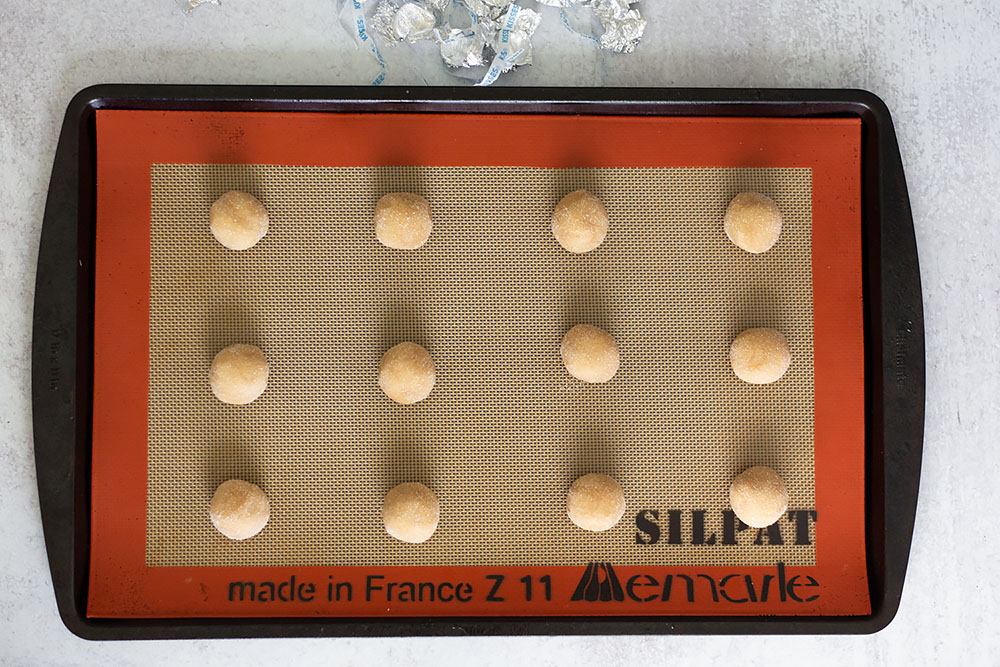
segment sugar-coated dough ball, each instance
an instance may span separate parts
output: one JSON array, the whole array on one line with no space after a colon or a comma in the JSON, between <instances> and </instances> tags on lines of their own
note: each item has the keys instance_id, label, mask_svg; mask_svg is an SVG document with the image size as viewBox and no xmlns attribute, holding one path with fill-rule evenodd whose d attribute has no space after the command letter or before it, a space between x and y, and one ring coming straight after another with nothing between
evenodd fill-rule
<instances>
[{"instance_id":1,"label":"sugar-coated dough ball","mask_svg":"<svg viewBox=\"0 0 1000 667\"><path fill-rule=\"evenodd\" d=\"M773 469L763 466L754 466L737 475L731 485L729 495L732 508L737 517L749 526L757 528L767 527L779 520L788 507L788 495L786 487L782 479Z\"/></svg>"},{"instance_id":2,"label":"sugar-coated dough ball","mask_svg":"<svg viewBox=\"0 0 1000 667\"><path fill-rule=\"evenodd\" d=\"M553 234L560 245L567 251L577 254L588 252L598 247L606 237L609 226L609 217L606 209L601 200L586 190L581 189L566 195L557 205L552 215L551 226Z\"/></svg>"},{"instance_id":3,"label":"sugar-coated dough ball","mask_svg":"<svg viewBox=\"0 0 1000 667\"><path fill-rule=\"evenodd\" d=\"M591 473L582 476L573 482L567 495L567 513L572 523L585 530L599 532L609 530L619 522L626 509L624 493L619 483L613 478L607 475L598 473Z\"/></svg>"},{"instance_id":4,"label":"sugar-coated dough ball","mask_svg":"<svg viewBox=\"0 0 1000 667\"><path fill-rule=\"evenodd\" d=\"M423 484L417 482L401 483L389 491L383 503L382 516L387 533L398 540L410 543L421 543L426 541L435 533L440 517L440 505L436 494Z\"/></svg>"},{"instance_id":5,"label":"sugar-coated dough ball","mask_svg":"<svg viewBox=\"0 0 1000 667\"><path fill-rule=\"evenodd\" d=\"M420 195L409 193L389 193L380 198L375 207L374 219L376 235L379 242L388 247L398 249L415 249L421 247L428 239L432 231L431 207L427 200Z\"/></svg>"},{"instance_id":6,"label":"sugar-coated dough ball","mask_svg":"<svg viewBox=\"0 0 1000 667\"><path fill-rule=\"evenodd\" d=\"M724 217L725 232L732 242L744 250L753 253L762 253L770 249L778 239L782 224L782 215L776 203L765 195L754 192L744 192L739 194L730 202Z\"/></svg>"},{"instance_id":7,"label":"sugar-coated dough ball","mask_svg":"<svg viewBox=\"0 0 1000 667\"><path fill-rule=\"evenodd\" d=\"M210 228L216 239L225 247L234 250L245 250L253 246L264 237L268 230L269 220L267 211L263 204L251 194L239 191L228 191L213 203L210 210Z\"/></svg>"},{"instance_id":8,"label":"sugar-coated dough ball","mask_svg":"<svg viewBox=\"0 0 1000 667\"><path fill-rule=\"evenodd\" d=\"M247 404L259 397L266 389L269 372L269 365L262 351L253 345L235 344L221 350L214 358L210 369L209 380L211 388L215 396L224 403L240 405Z\"/></svg>"},{"instance_id":9,"label":"sugar-coated dough ball","mask_svg":"<svg viewBox=\"0 0 1000 667\"><path fill-rule=\"evenodd\" d=\"M420 345L410 342L404 342L393 347L383 355L378 368L378 384L385 394L395 402L403 404L412 404L423 400L429 396L435 384L435 366L430 354Z\"/></svg>"},{"instance_id":10,"label":"sugar-coated dough ball","mask_svg":"<svg viewBox=\"0 0 1000 667\"><path fill-rule=\"evenodd\" d=\"M767 384L775 382L783 376L790 366L791 354L787 339L779 331L769 328L752 328L744 331L736 337L731 346L730 353L730 360L733 371L743 381L753 384Z\"/></svg>"},{"instance_id":11,"label":"sugar-coated dough ball","mask_svg":"<svg viewBox=\"0 0 1000 667\"><path fill-rule=\"evenodd\" d=\"M610 380L616 373L620 366L619 350L616 342L611 335L599 328L585 324L573 326L563 337L560 352L566 369L573 377L589 383L601 383Z\"/></svg>"},{"instance_id":12,"label":"sugar-coated dough ball","mask_svg":"<svg viewBox=\"0 0 1000 667\"><path fill-rule=\"evenodd\" d=\"M264 492L257 485L238 479L231 479L220 485L215 492L210 504L210 515L213 525L225 536L233 540L243 540L252 537L260 532L268 522L270 514L270 504Z\"/></svg>"}]
</instances>

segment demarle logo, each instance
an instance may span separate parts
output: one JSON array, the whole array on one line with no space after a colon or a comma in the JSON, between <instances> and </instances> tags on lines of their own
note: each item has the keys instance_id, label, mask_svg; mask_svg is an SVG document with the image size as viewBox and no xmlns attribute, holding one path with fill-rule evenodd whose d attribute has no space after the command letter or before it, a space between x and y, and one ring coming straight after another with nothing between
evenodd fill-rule
<instances>
[{"instance_id":1,"label":"demarle logo","mask_svg":"<svg viewBox=\"0 0 1000 667\"><path fill-rule=\"evenodd\" d=\"M711 599L712 603L765 603L777 596L779 602L809 603L821 596L815 589L821 585L813 576L802 573L790 575L782 562L776 563L772 572L758 570L752 573L731 572L727 574L646 572L631 575L622 583L609 562L590 562L586 568L571 597L571 601L604 602L631 600L640 603L686 599L690 603Z\"/></svg>"},{"instance_id":2,"label":"demarle logo","mask_svg":"<svg viewBox=\"0 0 1000 667\"><path fill-rule=\"evenodd\" d=\"M591 562L586 569L572 596L570 601L624 601L624 594L623 589L610 563L597 563Z\"/></svg>"}]
</instances>

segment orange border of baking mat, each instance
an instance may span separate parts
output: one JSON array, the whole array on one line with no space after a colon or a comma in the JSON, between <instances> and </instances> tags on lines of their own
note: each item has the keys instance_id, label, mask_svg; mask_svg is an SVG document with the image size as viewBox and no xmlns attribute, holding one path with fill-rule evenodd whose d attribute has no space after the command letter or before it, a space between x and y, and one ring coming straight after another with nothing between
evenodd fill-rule
<instances>
[{"instance_id":1,"label":"orange border of baking mat","mask_svg":"<svg viewBox=\"0 0 1000 667\"><path fill-rule=\"evenodd\" d=\"M865 458L859 119L691 118L592 116L296 113L97 110L97 186L91 542L88 617L353 617L620 615L857 615L870 613L865 554L864 475ZM815 425L816 566L806 567L614 567L625 599L598 603L570 600L587 567L323 567L147 567L145 563L150 246L150 166L154 163L233 163L341 166L373 165L583 167L797 167L812 168ZM366 577L432 582L449 600L387 603L377 595L365 600ZM230 581L274 581L276 601L228 601ZM330 582L352 582L353 600L325 601ZM522 577L534 577L533 600L524 600ZM549 575L553 599L546 601L541 579ZM506 583L493 598L488 593L501 574ZM663 601L663 587L670 580L673 592Z\"/></svg>"}]
</instances>

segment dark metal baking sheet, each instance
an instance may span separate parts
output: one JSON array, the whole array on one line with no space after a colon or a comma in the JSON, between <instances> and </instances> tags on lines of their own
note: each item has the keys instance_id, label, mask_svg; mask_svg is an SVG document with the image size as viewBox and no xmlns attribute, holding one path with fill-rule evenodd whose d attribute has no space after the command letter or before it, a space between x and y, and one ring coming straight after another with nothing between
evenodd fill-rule
<instances>
[{"instance_id":1,"label":"dark metal baking sheet","mask_svg":"<svg viewBox=\"0 0 1000 667\"><path fill-rule=\"evenodd\" d=\"M136 85L100 85L81 91L69 104L57 149L44 216L35 293L32 384L36 465L45 538L59 613L69 630L90 639L306 636L617 634L739 634L866 633L878 631L892 620L900 603L915 515L923 434L924 384L923 324L917 252L903 170L889 110L869 92L849 90L677 89L648 88L416 88ZM866 365L866 510L867 556L872 612L869 616L821 617L676 617L361 619L87 619L86 614L89 537L89 508L95 204L95 110L108 108L177 110L586 114L688 116L855 117L862 122L862 200Z\"/></svg>"}]
</instances>

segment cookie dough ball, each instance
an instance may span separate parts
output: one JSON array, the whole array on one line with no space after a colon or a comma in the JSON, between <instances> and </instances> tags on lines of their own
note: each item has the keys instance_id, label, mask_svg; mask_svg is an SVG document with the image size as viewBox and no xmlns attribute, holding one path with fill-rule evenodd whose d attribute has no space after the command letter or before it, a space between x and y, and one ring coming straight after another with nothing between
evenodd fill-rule
<instances>
[{"instance_id":1,"label":"cookie dough ball","mask_svg":"<svg viewBox=\"0 0 1000 667\"><path fill-rule=\"evenodd\" d=\"M601 200L586 190L581 189L566 195L557 205L552 215L551 226L553 234L560 245L567 251L577 254L586 253L598 247L606 237L609 226L609 217L606 209Z\"/></svg>"},{"instance_id":2,"label":"cookie dough ball","mask_svg":"<svg viewBox=\"0 0 1000 667\"><path fill-rule=\"evenodd\" d=\"M788 495L786 487L782 479L773 469L763 466L754 466L737 475L731 485L729 495L732 508L737 517L750 527L761 528L769 526L782 517L788 506Z\"/></svg>"},{"instance_id":3,"label":"cookie dough ball","mask_svg":"<svg viewBox=\"0 0 1000 667\"><path fill-rule=\"evenodd\" d=\"M216 239L225 247L234 250L245 250L253 246L264 237L268 230L269 220L267 211L263 204L251 194L239 191L228 191L213 203L210 210L210 228Z\"/></svg>"},{"instance_id":4,"label":"cookie dough ball","mask_svg":"<svg viewBox=\"0 0 1000 667\"><path fill-rule=\"evenodd\" d=\"M389 491L383 503L382 516L386 531L391 536L401 541L415 544L427 541L435 532L440 519L440 505L436 494L423 484L417 482L401 483Z\"/></svg>"},{"instance_id":5,"label":"cookie dough ball","mask_svg":"<svg viewBox=\"0 0 1000 667\"><path fill-rule=\"evenodd\" d=\"M253 345L235 344L221 350L214 358L209 372L209 382L213 393L221 402L237 405L248 404L260 396L266 388L269 372L269 365L262 351Z\"/></svg>"},{"instance_id":6,"label":"cookie dough ball","mask_svg":"<svg viewBox=\"0 0 1000 667\"><path fill-rule=\"evenodd\" d=\"M619 350L616 342L611 335L599 328L584 323L571 328L563 338L560 350L563 362L568 372L575 378L590 383L601 383L610 380L616 373L620 366Z\"/></svg>"},{"instance_id":7,"label":"cookie dough ball","mask_svg":"<svg viewBox=\"0 0 1000 667\"><path fill-rule=\"evenodd\" d=\"M754 328L743 331L731 344L730 360L733 371L742 381L753 384L767 384L775 382L783 376L790 366L791 354L787 339L779 331L769 328Z\"/></svg>"},{"instance_id":8,"label":"cookie dough ball","mask_svg":"<svg viewBox=\"0 0 1000 667\"><path fill-rule=\"evenodd\" d=\"M379 242L388 247L396 249L417 249L427 241L432 231L431 207L427 200L420 195L409 193L389 193L380 198L375 207L374 220L376 235Z\"/></svg>"},{"instance_id":9,"label":"cookie dough ball","mask_svg":"<svg viewBox=\"0 0 1000 667\"><path fill-rule=\"evenodd\" d=\"M765 195L754 192L744 192L739 194L730 202L724 217L725 232L731 241L740 248L751 253L762 253L770 249L778 239L782 224L782 215L776 203Z\"/></svg>"},{"instance_id":10,"label":"cookie dough ball","mask_svg":"<svg viewBox=\"0 0 1000 667\"><path fill-rule=\"evenodd\" d=\"M403 404L413 404L425 399L429 396L435 384L435 366L430 354L420 345L410 342L404 342L393 347L383 355L378 368L378 383L383 392L395 402Z\"/></svg>"},{"instance_id":11,"label":"cookie dough ball","mask_svg":"<svg viewBox=\"0 0 1000 667\"><path fill-rule=\"evenodd\" d=\"M233 540L245 540L259 533L267 524L270 514L270 504L264 492L257 485L238 479L231 479L220 485L215 492L211 501L209 510L212 523L226 537Z\"/></svg>"},{"instance_id":12,"label":"cookie dough ball","mask_svg":"<svg viewBox=\"0 0 1000 667\"><path fill-rule=\"evenodd\" d=\"M567 495L567 513L572 523L585 530L599 532L609 530L619 522L626 509L624 492L618 482L610 476L598 473L593 473L582 476L573 482Z\"/></svg>"}]
</instances>

